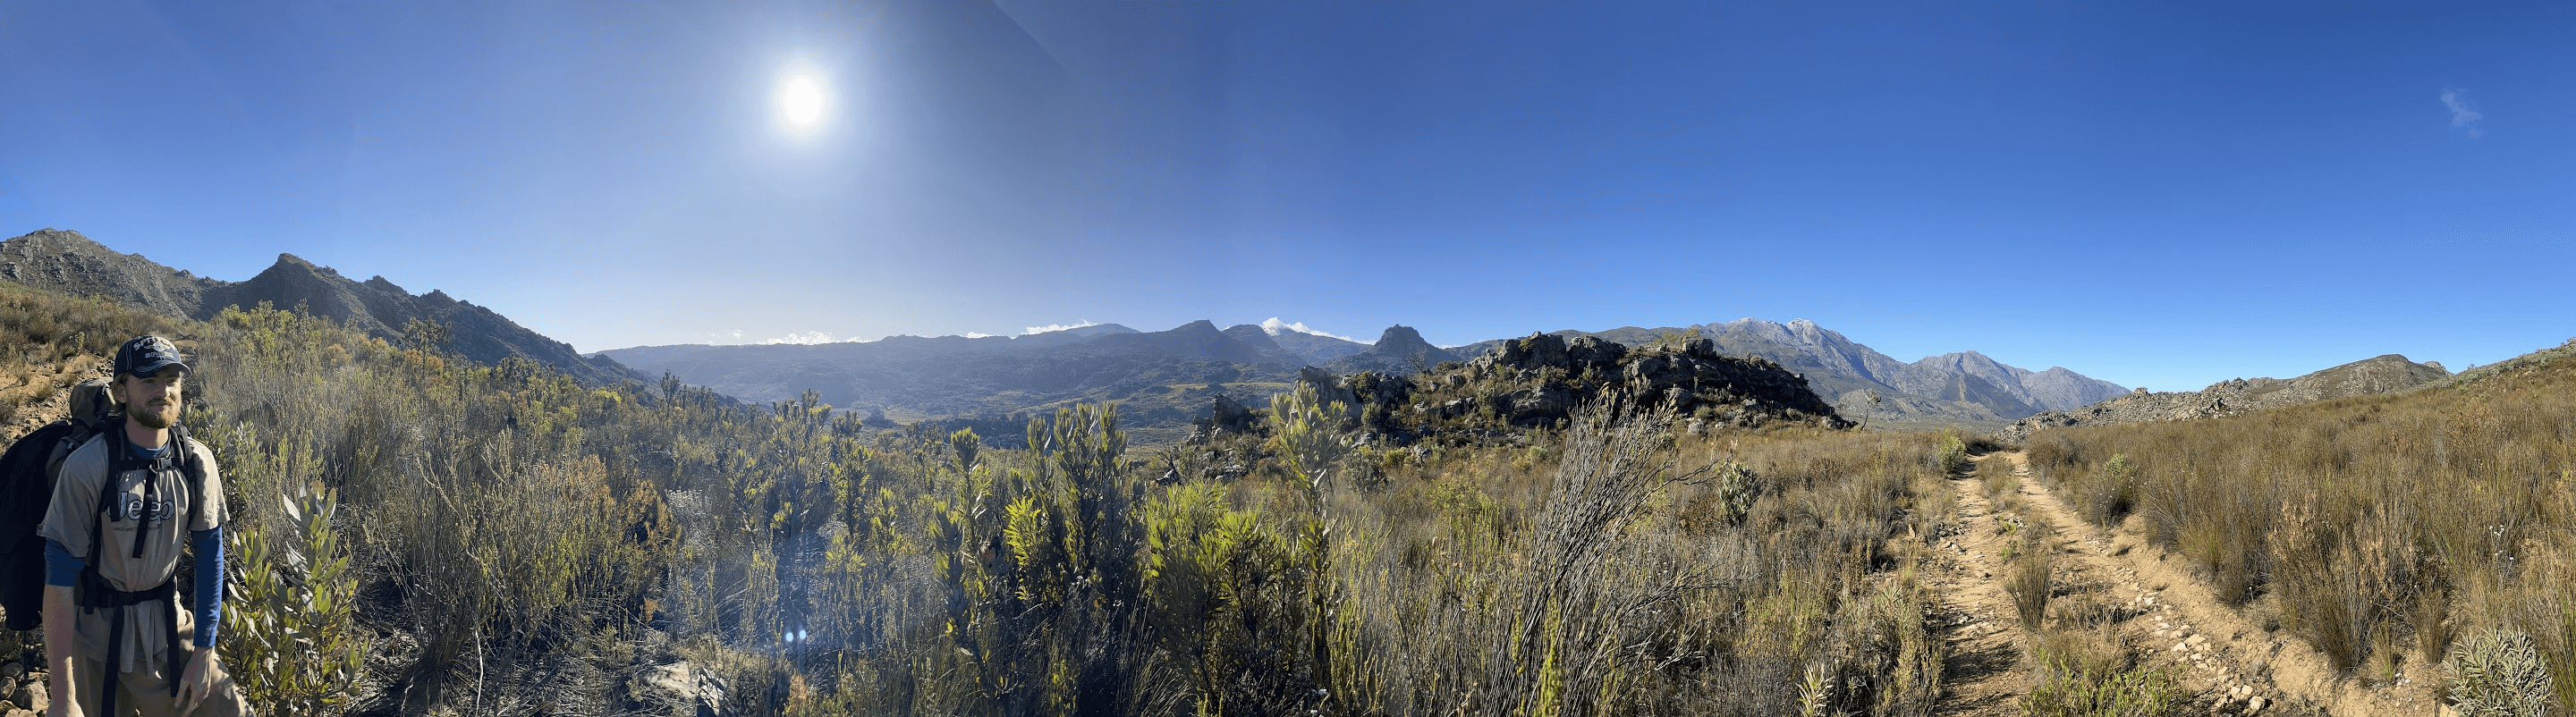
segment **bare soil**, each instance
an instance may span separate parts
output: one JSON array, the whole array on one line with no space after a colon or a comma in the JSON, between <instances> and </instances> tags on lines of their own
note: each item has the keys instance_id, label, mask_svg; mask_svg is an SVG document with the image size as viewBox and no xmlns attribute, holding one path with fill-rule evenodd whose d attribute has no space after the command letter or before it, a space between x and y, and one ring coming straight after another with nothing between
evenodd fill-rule
<instances>
[{"instance_id":1,"label":"bare soil","mask_svg":"<svg viewBox=\"0 0 2576 717\"><path fill-rule=\"evenodd\" d=\"M2020 478L2015 492L2002 498L2026 506L2024 514L2051 527L2048 545L2058 552L2050 609L2087 596L2112 605L2118 636L2143 667L2170 666L2181 676L2187 714L2433 715L2438 711L2431 669L2414 676L2419 661L2409 661L2395 680L2373 686L2335 673L2324 655L2287 631L2267 630L2245 611L2222 604L2182 557L2146 544L2137 517L2108 530L2083 522L2069 507L2029 477L2026 459L2019 452L1998 452L1979 457L1979 461L2009 460ZM1935 712L1946 715L2022 715L2019 700L2033 683L2027 648L2032 635L2024 630L2003 584L2007 537L2001 529L2004 510L1983 496L1975 479L1956 475L1950 482L1958 498L1958 523L1935 543L1925 579L1943 596L1932 617L1947 644L1945 690Z\"/></svg>"}]
</instances>

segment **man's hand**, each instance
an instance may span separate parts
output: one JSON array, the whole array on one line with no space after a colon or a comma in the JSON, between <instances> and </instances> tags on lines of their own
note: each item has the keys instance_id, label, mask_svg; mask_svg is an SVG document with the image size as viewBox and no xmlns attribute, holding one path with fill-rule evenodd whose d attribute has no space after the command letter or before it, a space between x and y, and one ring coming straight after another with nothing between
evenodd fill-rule
<instances>
[{"instance_id":1,"label":"man's hand","mask_svg":"<svg viewBox=\"0 0 2576 717\"><path fill-rule=\"evenodd\" d=\"M201 702L207 697L220 673L214 649L210 647L201 647L193 650L178 686L177 700L180 714L193 713Z\"/></svg>"}]
</instances>

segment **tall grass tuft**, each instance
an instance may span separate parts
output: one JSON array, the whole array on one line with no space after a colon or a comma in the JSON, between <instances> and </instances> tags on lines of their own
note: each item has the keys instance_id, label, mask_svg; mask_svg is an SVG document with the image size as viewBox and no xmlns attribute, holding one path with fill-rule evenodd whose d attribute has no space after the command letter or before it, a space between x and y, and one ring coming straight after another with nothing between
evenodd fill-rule
<instances>
[{"instance_id":1,"label":"tall grass tuft","mask_svg":"<svg viewBox=\"0 0 2576 717\"><path fill-rule=\"evenodd\" d=\"M2054 588L2052 575L2055 551L2050 547L2044 526L2026 523L2018 538L2015 553L2006 567L2004 588L2011 598L2024 629L2035 632L2041 629Z\"/></svg>"},{"instance_id":2,"label":"tall grass tuft","mask_svg":"<svg viewBox=\"0 0 2576 717\"><path fill-rule=\"evenodd\" d=\"M2000 456L1994 456L1976 464L1974 473L1978 480L1981 491L1988 499L1999 499L2018 492L2018 480L2014 474L2011 463Z\"/></svg>"}]
</instances>

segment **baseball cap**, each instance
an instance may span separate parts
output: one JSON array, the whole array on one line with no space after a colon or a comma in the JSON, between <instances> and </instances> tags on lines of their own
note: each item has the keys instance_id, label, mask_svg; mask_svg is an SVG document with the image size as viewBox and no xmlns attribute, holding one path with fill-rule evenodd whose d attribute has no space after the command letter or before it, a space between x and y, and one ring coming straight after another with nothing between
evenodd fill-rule
<instances>
[{"instance_id":1,"label":"baseball cap","mask_svg":"<svg viewBox=\"0 0 2576 717\"><path fill-rule=\"evenodd\" d=\"M120 346L114 358L114 372L121 375L153 376L165 369L175 367L184 373L191 370L176 347L168 340L160 336L146 335L131 339Z\"/></svg>"}]
</instances>

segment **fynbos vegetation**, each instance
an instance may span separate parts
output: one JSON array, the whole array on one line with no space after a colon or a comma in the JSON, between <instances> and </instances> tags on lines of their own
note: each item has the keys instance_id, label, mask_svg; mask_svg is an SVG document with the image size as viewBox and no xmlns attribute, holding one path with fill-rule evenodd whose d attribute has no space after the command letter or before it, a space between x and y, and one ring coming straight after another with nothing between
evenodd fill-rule
<instances>
[{"instance_id":1,"label":"fynbos vegetation","mask_svg":"<svg viewBox=\"0 0 2576 717\"><path fill-rule=\"evenodd\" d=\"M431 330L400 346L301 313L258 307L175 328L114 310L102 333L180 332L200 357L187 421L223 460L239 550L226 652L253 703L300 713L608 714L713 708L724 714L1780 714L1808 706L1831 713L1926 714L1941 684L1940 657L1913 574L1923 534L1946 508L1933 438L1796 427L1692 433L1661 405L1604 396L1563 423L1490 443L1403 448L1359 439L1372 417L1303 392L1285 395L1251 431L1141 457L1128 447L1115 407L1082 405L1030 421L1024 450L991 447L975 432L870 429L815 398L749 407L684 384L586 386L537 363L471 364L441 350ZM31 293L30 313L80 310L81 302ZM1219 453L1246 461L1239 472L1197 470Z\"/></svg>"},{"instance_id":2,"label":"fynbos vegetation","mask_svg":"<svg viewBox=\"0 0 2576 717\"><path fill-rule=\"evenodd\" d=\"M2225 418L2039 432L2026 445L2034 468L2093 521L2112 524L2133 513L2151 542L2185 556L2225 602L2253 604L2279 615L2279 624L2324 651L2337 669L2376 684L2403 670L2427 670L2451 651L2453 636L2501 629L2532 637L2534 658L2553 679L2555 710L2576 710L2576 511L2576 359L2560 356L2467 382L2402 394L2348 398Z\"/></svg>"}]
</instances>

